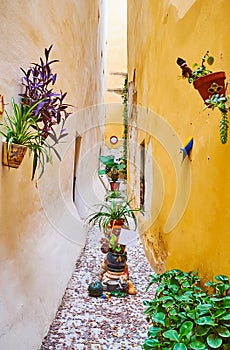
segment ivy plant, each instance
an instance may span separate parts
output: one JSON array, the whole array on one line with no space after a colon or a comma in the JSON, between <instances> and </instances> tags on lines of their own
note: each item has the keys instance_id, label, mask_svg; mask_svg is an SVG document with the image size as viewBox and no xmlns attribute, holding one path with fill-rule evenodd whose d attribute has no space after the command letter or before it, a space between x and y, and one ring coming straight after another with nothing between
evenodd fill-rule
<instances>
[{"instance_id":1,"label":"ivy plant","mask_svg":"<svg viewBox=\"0 0 230 350\"><path fill-rule=\"evenodd\" d=\"M189 349L200 350L217 349L226 350L230 350L230 284L227 276L219 275L215 277L215 281L207 282L202 290L200 286L200 280L196 272L187 273L176 269L168 271L163 274L151 275L151 281L148 286L147 291L153 284L157 286L154 299L151 302L146 300L142 303L146 306L145 313L150 324L148 332L148 336L143 345L143 349L149 350L153 349L168 350L191 350Z\"/></svg>"}]
</instances>

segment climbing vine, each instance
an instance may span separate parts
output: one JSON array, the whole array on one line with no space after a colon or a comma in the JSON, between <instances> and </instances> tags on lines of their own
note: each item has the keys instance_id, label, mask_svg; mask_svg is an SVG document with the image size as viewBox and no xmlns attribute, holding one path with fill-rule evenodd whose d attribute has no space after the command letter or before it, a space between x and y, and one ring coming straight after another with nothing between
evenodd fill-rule
<instances>
[{"instance_id":1,"label":"climbing vine","mask_svg":"<svg viewBox=\"0 0 230 350\"><path fill-rule=\"evenodd\" d=\"M128 75L126 75L124 82L124 84L121 97L122 97L123 111L123 123L124 127L123 140L123 157L122 155L123 162L125 165L126 166L123 172L126 179L127 173L127 161L128 151L127 147L128 131Z\"/></svg>"}]
</instances>

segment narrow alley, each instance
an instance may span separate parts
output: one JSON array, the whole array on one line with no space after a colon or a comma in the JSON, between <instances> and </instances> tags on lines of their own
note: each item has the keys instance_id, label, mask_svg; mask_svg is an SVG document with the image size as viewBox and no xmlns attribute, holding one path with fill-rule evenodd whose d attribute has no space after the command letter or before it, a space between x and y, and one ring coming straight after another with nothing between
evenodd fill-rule
<instances>
[{"instance_id":1,"label":"narrow alley","mask_svg":"<svg viewBox=\"0 0 230 350\"><path fill-rule=\"evenodd\" d=\"M213 350L230 350L230 242L229 233L230 211L230 44L230 0L13 0L1 0L0 5L0 25L1 35L0 60L0 194L0 350ZM100 296L90 296L89 286L96 281Z\"/></svg>"},{"instance_id":2,"label":"narrow alley","mask_svg":"<svg viewBox=\"0 0 230 350\"><path fill-rule=\"evenodd\" d=\"M148 325L144 313L143 300L152 298L155 289L151 288L146 294L145 290L149 281L149 275L153 272L144 254L143 247L139 239L135 247L127 249L130 278L137 289L137 294L124 297L113 297L105 300L100 297L90 297L87 290L89 283L94 280L98 280L104 255L100 251L100 239L102 235L98 230L90 229L86 245L77 261L75 270L69 283L55 319L50 327L49 333L44 340L40 350L107 350L111 349L128 350L133 349L140 350L146 336Z\"/></svg>"}]
</instances>

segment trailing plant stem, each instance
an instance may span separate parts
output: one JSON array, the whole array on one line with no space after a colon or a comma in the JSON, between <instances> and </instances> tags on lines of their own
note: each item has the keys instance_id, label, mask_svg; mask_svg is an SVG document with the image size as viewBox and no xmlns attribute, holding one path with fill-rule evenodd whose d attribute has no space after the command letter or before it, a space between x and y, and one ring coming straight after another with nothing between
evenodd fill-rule
<instances>
[{"instance_id":1,"label":"trailing plant stem","mask_svg":"<svg viewBox=\"0 0 230 350\"><path fill-rule=\"evenodd\" d=\"M220 139L223 145L224 144L228 141L227 140L229 123L227 113L227 108L219 108L222 115L222 117L220 121Z\"/></svg>"}]
</instances>

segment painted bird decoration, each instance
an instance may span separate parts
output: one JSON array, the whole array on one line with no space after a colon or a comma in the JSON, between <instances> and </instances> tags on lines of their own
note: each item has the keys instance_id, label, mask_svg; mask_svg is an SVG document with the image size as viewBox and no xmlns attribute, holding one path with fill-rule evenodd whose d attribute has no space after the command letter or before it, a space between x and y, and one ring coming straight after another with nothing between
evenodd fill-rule
<instances>
[{"instance_id":1,"label":"painted bird decoration","mask_svg":"<svg viewBox=\"0 0 230 350\"><path fill-rule=\"evenodd\" d=\"M187 156L188 156L188 158L191 162L192 158L192 154L193 144L193 136L192 138L191 136L187 138L184 144L184 147L182 148L180 148L180 150L183 154L183 156L182 163Z\"/></svg>"},{"instance_id":2,"label":"painted bird decoration","mask_svg":"<svg viewBox=\"0 0 230 350\"><path fill-rule=\"evenodd\" d=\"M183 78L187 78L188 79L192 77L192 71L187 65L186 61L183 59L179 57L178 57L176 62L180 67L182 70L182 76Z\"/></svg>"}]
</instances>

